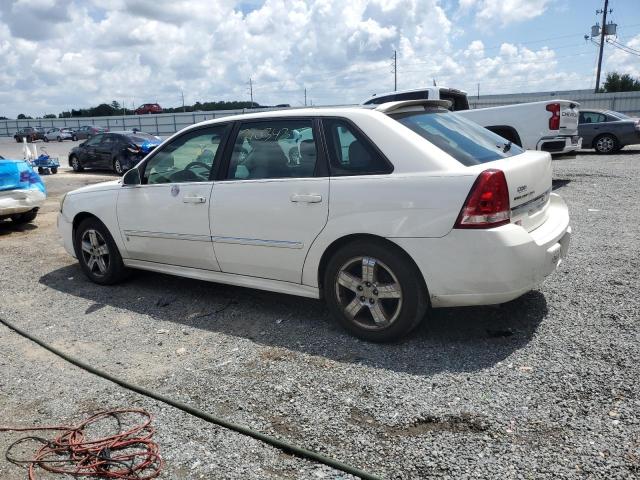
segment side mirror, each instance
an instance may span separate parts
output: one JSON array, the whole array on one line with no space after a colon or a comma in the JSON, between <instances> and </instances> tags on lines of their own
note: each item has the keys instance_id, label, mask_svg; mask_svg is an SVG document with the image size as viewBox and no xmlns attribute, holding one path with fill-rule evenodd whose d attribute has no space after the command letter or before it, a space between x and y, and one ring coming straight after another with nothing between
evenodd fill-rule
<instances>
[{"instance_id":1,"label":"side mirror","mask_svg":"<svg viewBox=\"0 0 640 480\"><path fill-rule=\"evenodd\" d=\"M123 185L137 185L141 184L140 171L136 168L134 168L125 173L125 174L123 178Z\"/></svg>"}]
</instances>

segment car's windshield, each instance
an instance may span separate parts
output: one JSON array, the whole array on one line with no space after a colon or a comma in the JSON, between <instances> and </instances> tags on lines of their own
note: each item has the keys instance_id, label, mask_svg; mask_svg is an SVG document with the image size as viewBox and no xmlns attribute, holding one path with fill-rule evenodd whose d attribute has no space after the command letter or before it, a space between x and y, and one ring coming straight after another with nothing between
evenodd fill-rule
<instances>
[{"instance_id":1,"label":"car's windshield","mask_svg":"<svg viewBox=\"0 0 640 480\"><path fill-rule=\"evenodd\" d=\"M616 117L624 120L632 118L622 113L614 111L607 111L606 113L609 115Z\"/></svg>"},{"instance_id":2,"label":"car's windshield","mask_svg":"<svg viewBox=\"0 0 640 480\"><path fill-rule=\"evenodd\" d=\"M398 113L390 116L450 155L461 163L467 166L475 165L513 156L523 153L523 149L475 123L452 113L442 110L431 110L433 111Z\"/></svg>"}]
</instances>

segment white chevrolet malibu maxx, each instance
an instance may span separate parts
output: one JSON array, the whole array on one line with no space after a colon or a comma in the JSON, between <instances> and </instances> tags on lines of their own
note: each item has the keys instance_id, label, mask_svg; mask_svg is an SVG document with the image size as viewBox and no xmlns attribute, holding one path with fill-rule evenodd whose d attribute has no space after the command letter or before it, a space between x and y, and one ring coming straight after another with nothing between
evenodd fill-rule
<instances>
[{"instance_id":1,"label":"white chevrolet malibu maxx","mask_svg":"<svg viewBox=\"0 0 640 480\"><path fill-rule=\"evenodd\" d=\"M389 341L407 334L421 321L429 307L496 304L512 300L535 287L558 266L568 249L570 234L568 206L552 191L551 157L547 152L525 151L485 129L444 109L447 101L422 101L391 102L374 108L336 108L289 110L228 117L193 125L171 136L120 180L85 187L68 193L62 202L57 225L67 251L77 258L90 281L110 285L123 279L130 268L150 270L187 277L315 298L324 298L335 317L356 336L373 341Z\"/></svg>"}]
</instances>

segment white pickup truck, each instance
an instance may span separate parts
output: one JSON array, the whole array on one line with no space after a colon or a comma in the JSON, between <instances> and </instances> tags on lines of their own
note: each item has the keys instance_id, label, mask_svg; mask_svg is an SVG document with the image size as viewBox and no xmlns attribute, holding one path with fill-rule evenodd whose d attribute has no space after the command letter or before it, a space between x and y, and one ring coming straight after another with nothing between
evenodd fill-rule
<instances>
[{"instance_id":1,"label":"white pickup truck","mask_svg":"<svg viewBox=\"0 0 640 480\"><path fill-rule=\"evenodd\" d=\"M417 89L392 92L375 95L364 101L363 105L384 103L393 101L427 99L442 99L451 101L451 109L525 149L547 151L554 155L572 152L581 148L581 139L578 135L578 103L566 100L551 100L470 110L466 92L454 89L434 86Z\"/></svg>"}]
</instances>

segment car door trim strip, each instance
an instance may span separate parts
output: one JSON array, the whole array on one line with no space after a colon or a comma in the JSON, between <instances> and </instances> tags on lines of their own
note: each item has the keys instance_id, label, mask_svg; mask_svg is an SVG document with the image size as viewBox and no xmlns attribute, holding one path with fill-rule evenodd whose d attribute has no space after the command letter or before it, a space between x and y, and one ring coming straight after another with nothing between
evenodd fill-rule
<instances>
[{"instance_id":1,"label":"car door trim strip","mask_svg":"<svg viewBox=\"0 0 640 480\"><path fill-rule=\"evenodd\" d=\"M212 239L214 243L218 243L237 244L244 245L261 246L282 248L303 249L303 242L277 240L271 240L247 238L236 237L214 236Z\"/></svg>"},{"instance_id":2,"label":"car door trim strip","mask_svg":"<svg viewBox=\"0 0 640 480\"><path fill-rule=\"evenodd\" d=\"M138 237L159 238L173 240L200 241L207 242L211 242L211 237L208 235L178 234L179 233L154 232L144 231L124 230L125 237Z\"/></svg>"}]
</instances>

